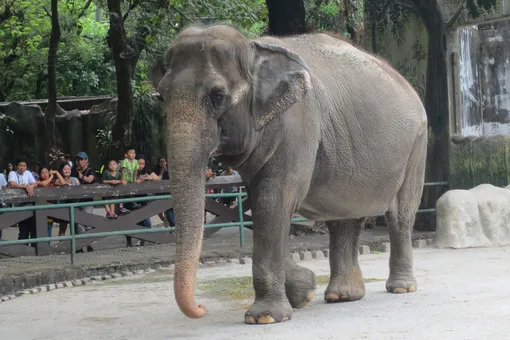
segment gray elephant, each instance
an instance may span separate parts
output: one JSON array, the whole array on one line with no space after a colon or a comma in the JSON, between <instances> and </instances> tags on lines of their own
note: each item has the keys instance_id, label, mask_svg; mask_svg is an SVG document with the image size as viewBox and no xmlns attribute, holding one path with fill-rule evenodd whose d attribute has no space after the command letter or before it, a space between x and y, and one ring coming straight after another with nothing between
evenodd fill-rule
<instances>
[{"instance_id":1,"label":"gray elephant","mask_svg":"<svg viewBox=\"0 0 510 340\"><path fill-rule=\"evenodd\" d=\"M361 229L358 220L386 212L391 242L390 273L386 285L387 291L395 293L413 292L418 288L413 272L411 232L423 189L427 141L427 117L420 98L407 81L385 62L356 48L349 43L325 34L314 34L283 38L267 37L250 40L233 28L223 24L207 27L190 27L182 31L170 47L163 66L153 68L153 82L163 99L167 122L168 162L177 226L177 242L174 280L175 298L182 312L191 319L206 315L204 306L196 304L194 294L196 271L202 244L204 200L204 168L210 155L238 170L245 183L251 200L254 238L252 271L255 300L245 315L245 323L274 323L291 319L293 308L302 308L312 299L316 286L315 273L294 263L289 255L288 242L291 217L295 211L311 220L326 221L330 234L330 281L324 296L327 302L359 300L365 295L365 287L358 261L358 246Z\"/></svg>"}]
</instances>

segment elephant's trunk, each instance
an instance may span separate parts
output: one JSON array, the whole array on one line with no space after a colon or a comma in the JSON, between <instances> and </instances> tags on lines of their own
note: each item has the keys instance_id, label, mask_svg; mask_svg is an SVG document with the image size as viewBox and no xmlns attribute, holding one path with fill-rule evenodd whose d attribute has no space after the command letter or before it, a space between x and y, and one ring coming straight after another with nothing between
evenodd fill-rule
<instances>
[{"instance_id":1,"label":"elephant's trunk","mask_svg":"<svg viewBox=\"0 0 510 340\"><path fill-rule=\"evenodd\" d=\"M171 192L174 202L174 208L176 223L176 234L177 238L176 249L176 258L174 276L174 291L177 304L183 313L190 318L202 318L206 313L204 306L196 304L194 296L196 273L202 246L205 191L204 184L204 171L203 166L207 157L203 152L196 133L189 131L191 127L185 123L176 129L171 129L171 141L169 145L169 158L168 167L170 176Z\"/></svg>"}]
</instances>

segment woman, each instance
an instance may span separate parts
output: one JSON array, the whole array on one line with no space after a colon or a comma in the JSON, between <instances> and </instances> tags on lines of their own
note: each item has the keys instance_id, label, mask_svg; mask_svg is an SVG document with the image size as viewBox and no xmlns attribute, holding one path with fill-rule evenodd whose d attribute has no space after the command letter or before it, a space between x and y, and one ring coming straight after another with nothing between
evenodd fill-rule
<instances>
[{"instance_id":1,"label":"woman","mask_svg":"<svg viewBox=\"0 0 510 340\"><path fill-rule=\"evenodd\" d=\"M10 172L14 170L14 166L12 162L9 162L5 168L4 173L5 176L7 177Z\"/></svg>"},{"instance_id":2,"label":"woman","mask_svg":"<svg viewBox=\"0 0 510 340\"><path fill-rule=\"evenodd\" d=\"M56 170L50 170L47 166L43 166L39 168L38 174L37 185L39 187L54 187L59 182L62 177ZM54 220L52 217L48 217L47 222L47 228L48 237L52 237L52 229ZM48 201L48 203L52 203L54 204L58 202L54 201Z\"/></svg>"},{"instance_id":3,"label":"woman","mask_svg":"<svg viewBox=\"0 0 510 340\"><path fill-rule=\"evenodd\" d=\"M153 171L158 177L161 180L169 180L169 174L168 172L166 158L164 157L159 157L156 165ZM170 227L171 222L173 225L173 220L169 222L168 216L168 212L166 217L165 213L159 213L158 216L164 224L165 227ZM172 218L172 216L169 217Z\"/></svg>"},{"instance_id":4,"label":"woman","mask_svg":"<svg viewBox=\"0 0 510 340\"><path fill-rule=\"evenodd\" d=\"M164 180L168 180L169 179L169 175L167 167L167 163L165 157L160 157L159 156L158 161L153 171L154 172L158 175L160 179Z\"/></svg>"},{"instance_id":5,"label":"woman","mask_svg":"<svg viewBox=\"0 0 510 340\"><path fill-rule=\"evenodd\" d=\"M136 183L142 183L143 181L160 180L160 177L153 171L146 167L146 161L144 157L143 156L139 156L137 160L138 160L138 167L139 165L137 176ZM163 160L166 164L166 162L163 157Z\"/></svg>"},{"instance_id":6,"label":"woman","mask_svg":"<svg viewBox=\"0 0 510 340\"><path fill-rule=\"evenodd\" d=\"M71 186L80 185L78 178L71 176L71 166L67 163L61 164L60 171L60 177L57 185L62 186ZM64 221L59 221L59 236L65 236L68 224L68 222ZM61 200L57 203L68 203L72 202L72 200Z\"/></svg>"}]
</instances>

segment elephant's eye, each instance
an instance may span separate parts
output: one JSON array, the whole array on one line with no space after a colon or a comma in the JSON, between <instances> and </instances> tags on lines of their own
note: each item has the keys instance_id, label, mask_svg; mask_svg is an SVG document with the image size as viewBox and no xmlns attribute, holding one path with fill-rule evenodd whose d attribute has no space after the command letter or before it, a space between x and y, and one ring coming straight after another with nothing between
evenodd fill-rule
<instances>
[{"instance_id":1,"label":"elephant's eye","mask_svg":"<svg viewBox=\"0 0 510 340\"><path fill-rule=\"evenodd\" d=\"M221 109L225 101L226 96L225 95L223 92L217 90L213 90L210 95L210 100L214 108L214 109L218 110Z\"/></svg>"}]
</instances>

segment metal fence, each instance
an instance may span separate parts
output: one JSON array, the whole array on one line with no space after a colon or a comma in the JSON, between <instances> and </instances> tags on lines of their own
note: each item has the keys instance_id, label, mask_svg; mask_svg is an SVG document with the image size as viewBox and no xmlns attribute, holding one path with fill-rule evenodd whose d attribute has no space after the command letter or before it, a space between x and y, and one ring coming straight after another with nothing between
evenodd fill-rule
<instances>
[{"instance_id":1,"label":"metal fence","mask_svg":"<svg viewBox=\"0 0 510 340\"><path fill-rule=\"evenodd\" d=\"M63 203L58 204L58 208L67 208L69 211L70 236L40 237L20 240L0 241L0 247L2 246L57 241L65 241L70 240L71 244L71 263L74 264L76 256L76 240L86 238L94 238L123 235L127 234L132 235L146 233L157 233L175 231L176 227L164 228L142 228L134 230L102 232L91 233L76 235L74 225L74 216L75 208L87 206L94 206L132 202L142 202L171 199L172 195L163 195L159 196L154 196L130 198L104 200L89 202ZM240 246L244 248L244 227L253 225L253 221L243 221L243 202L242 198L247 196L247 192L239 192L237 193L228 193L206 194L205 198L217 198L236 197L238 202L237 209L238 210L239 222L218 223L212 224L205 224L204 228L209 229L218 228L239 227L239 234ZM55 204L46 204L46 205L0 208L0 214L14 212L45 210L56 209ZM448 182L432 182L423 184L425 186L446 186ZM433 213L436 209L430 208L428 209L420 209L417 213ZM293 218L291 222L305 222L310 220L304 218ZM377 216L384 216L383 212Z\"/></svg>"}]
</instances>

